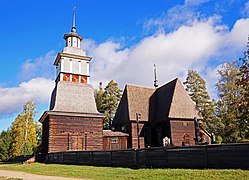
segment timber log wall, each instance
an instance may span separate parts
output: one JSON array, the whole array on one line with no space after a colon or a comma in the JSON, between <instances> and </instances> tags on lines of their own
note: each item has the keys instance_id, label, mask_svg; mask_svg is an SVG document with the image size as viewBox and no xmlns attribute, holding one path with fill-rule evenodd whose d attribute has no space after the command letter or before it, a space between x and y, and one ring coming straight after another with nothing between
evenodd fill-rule
<instances>
[{"instance_id":1,"label":"timber log wall","mask_svg":"<svg viewBox=\"0 0 249 180\"><path fill-rule=\"evenodd\" d=\"M45 159L45 162L49 163L72 164L84 165L103 166L118 167L141 168L147 168L145 167L154 168L234 168L249 169L249 142L244 144L237 144L215 145L196 146L186 147L162 147L154 148L138 149L107 151L74 151L51 153L48 154Z\"/></svg>"}]
</instances>

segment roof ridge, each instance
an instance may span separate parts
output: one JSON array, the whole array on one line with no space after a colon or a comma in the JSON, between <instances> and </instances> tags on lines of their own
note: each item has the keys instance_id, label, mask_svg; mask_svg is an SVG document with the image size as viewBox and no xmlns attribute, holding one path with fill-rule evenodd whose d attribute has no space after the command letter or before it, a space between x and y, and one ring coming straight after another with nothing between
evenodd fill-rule
<instances>
[{"instance_id":1,"label":"roof ridge","mask_svg":"<svg viewBox=\"0 0 249 180\"><path fill-rule=\"evenodd\" d=\"M126 85L126 86L131 87L145 88L148 89L156 89L151 87L146 87L141 85L127 84Z\"/></svg>"}]
</instances>

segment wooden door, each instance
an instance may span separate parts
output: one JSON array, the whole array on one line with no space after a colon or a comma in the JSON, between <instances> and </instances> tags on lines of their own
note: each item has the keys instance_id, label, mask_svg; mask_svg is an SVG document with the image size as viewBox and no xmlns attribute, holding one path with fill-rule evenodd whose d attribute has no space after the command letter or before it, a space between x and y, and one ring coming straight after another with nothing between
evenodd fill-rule
<instances>
[{"instance_id":1,"label":"wooden door","mask_svg":"<svg viewBox=\"0 0 249 180\"><path fill-rule=\"evenodd\" d=\"M119 138L117 137L111 137L111 141L110 146L111 144L111 150L115 150L120 149L119 142Z\"/></svg>"},{"instance_id":2,"label":"wooden door","mask_svg":"<svg viewBox=\"0 0 249 180\"><path fill-rule=\"evenodd\" d=\"M74 150L75 151L80 150L84 150L84 136L71 136L71 143L70 141L71 146L70 150Z\"/></svg>"}]
</instances>

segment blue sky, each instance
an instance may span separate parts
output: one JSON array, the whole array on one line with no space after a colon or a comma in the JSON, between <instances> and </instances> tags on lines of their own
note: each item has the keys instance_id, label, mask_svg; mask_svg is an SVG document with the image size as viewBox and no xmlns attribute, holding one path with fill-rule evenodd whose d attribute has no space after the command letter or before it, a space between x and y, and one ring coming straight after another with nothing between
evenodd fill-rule
<instances>
[{"instance_id":1,"label":"blue sky","mask_svg":"<svg viewBox=\"0 0 249 180\"><path fill-rule=\"evenodd\" d=\"M52 64L57 53L61 51L65 44L63 35L71 30L72 6L77 5L76 24L77 32L84 37L82 45L88 56L94 57L91 63L91 83L95 88L101 80L105 84L112 79L118 82L122 89L126 83L153 87L153 64L157 63L159 84L163 84L178 76L184 82L188 69L196 69L205 78L211 96L215 98L216 91L214 85L218 77L216 72L222 64L242 56L242 52L246 49L247 37L249 33L249 1L245 0L180 0L138 0L134 1L130 0L122 1L108 0L104 1L98 0L87 1L83 0L57 0L53 1L45 0L40 1L28 0L24 1L14 0L0 0L0 18L1 22L0 35L1 74L0 79L0 130L6 129L21 111L24 103L30 99L36 102L38 111L36 119L49 107L50 93L54 86L55 71Z\"/></svg>"}]
</instances>

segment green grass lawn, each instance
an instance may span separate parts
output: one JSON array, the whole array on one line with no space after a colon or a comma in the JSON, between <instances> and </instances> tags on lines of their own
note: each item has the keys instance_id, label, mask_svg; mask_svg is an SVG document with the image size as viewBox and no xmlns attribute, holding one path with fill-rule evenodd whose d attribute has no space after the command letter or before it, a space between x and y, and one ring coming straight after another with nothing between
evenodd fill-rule
<instances>
[{"instance_id":1,"label":"green grass lawn","mask_svg":"<svg viewBox=\"0 0 249 180\"><path fill-rule=\"evenodd\" d=\"M249 180L249 170L220 170L208 169L204 170L186 169L140 169L136 170L127 168L122 168L100 167L87 166L73 165L69 165L47 164L36 163L34 164L28 164L24 165L20 164L0 164L0 169L21 171L40 175L59 176L68 177L83 178L101 180L114 180L118 179L123 180L149 179L153 180L170 179L194 179L199 180L203 179L207 180L208 179L216 180L217 179L234 179L232 180L241 179Z\"/></svg>"}]
</instances>

